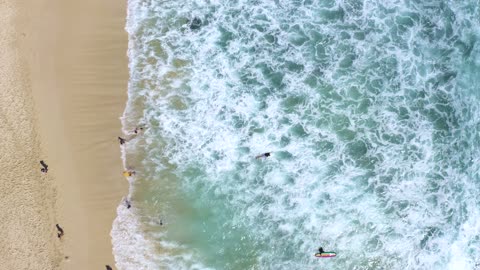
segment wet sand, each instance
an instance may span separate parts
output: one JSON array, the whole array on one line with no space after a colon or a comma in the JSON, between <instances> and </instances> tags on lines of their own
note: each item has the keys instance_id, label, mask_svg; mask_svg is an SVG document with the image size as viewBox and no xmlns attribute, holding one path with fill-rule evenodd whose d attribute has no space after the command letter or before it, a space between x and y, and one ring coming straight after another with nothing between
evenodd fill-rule
<instances>
[{"instance_id":1,"label":"wet sand","mask_svg":"<svg viewBox=\"0 0 480 270\"><path fill-rule=\"evenodd\" d=\"M0 212L5 222L1 226L0 254L5 254L2 249L6 248L10 252L0 260L1 269L104 269L107 263L115 269L110 234L116 207L127 192L127 182L122 175L122 165L117 137L121 134L121 124L119 119L125 106L128 75L127 68L127 35L124 30L126 14L126 1L94 0L75 1L71 0L40 0L24 2L9 0L0 5L5 28L2 32L2 42L8 45L8 50L1 53L2 59L10 64L1 67L2 73L2 88L0 100L4 105L0 111L2 132L0 136L0 148L8 150L1 155L1 169L10 171L2 177L0 202L10 210ZM39 159L44 159L50 168L47 176L40 173ZM55 222L63 227L65 234L61 241L56 238Z\"/></svg>"}]
</instances>

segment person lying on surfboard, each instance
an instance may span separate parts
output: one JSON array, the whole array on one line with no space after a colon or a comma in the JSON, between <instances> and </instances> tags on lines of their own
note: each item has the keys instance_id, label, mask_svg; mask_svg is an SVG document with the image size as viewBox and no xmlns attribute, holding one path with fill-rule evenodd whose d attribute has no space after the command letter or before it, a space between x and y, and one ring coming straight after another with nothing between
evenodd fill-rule
<instances>
[{"instance_id":1,"label":"person lying on surfboard","mask_svg":"<svg viewBox=\"0 0 480 270\"><path fill-rule=\"evenodd\" d=\"M315 254L315 257L325 258L329 258L334 257L336 256L336 252L330 251L324 251L323 247L321 247L318 249L318 253Z\"/></svg>"}]
</instances>

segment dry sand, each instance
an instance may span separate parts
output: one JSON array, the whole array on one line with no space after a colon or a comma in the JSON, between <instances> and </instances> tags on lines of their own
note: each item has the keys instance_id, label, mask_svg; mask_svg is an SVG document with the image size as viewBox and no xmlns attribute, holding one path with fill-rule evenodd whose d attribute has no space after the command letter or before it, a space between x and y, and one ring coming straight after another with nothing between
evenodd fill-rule
<instances>
[{"instance_id":1,"label":"dry sand","mask_svg":"<svg viewBox=\"0 0 480 270\"><path fill-rule=\"evenodd\" d=\"M30 1L0 0L0 11L3 25L0 40L3 49L1 54L0 126L2 130L0 137L2 179L0 183L1 222L0 229L0 269L105 269L106 264L114 266L110 234L116 206L127 192L127 183L122 176L122 166L117 138L121 131L119 118L125 105L127 81L127 35L124 31L126 12L126 1L104 0L40 0ZM56 236L55 223L59 223L65 230L65 237L60 242ZM47 175L40 174L39 159L44 159L50 167Z\"/></svg>"},{"instance_id":2,"label":"dry sand","mask_svg":"<svg viewBox=\"0 0 480 270\"><path fill-rule=\"evenodd\" d=\"M39 160L44 157L40 149L40 141L30 85L28 71L25 67L25 59L18 50L18 36L15 31L14 24L16 9L10 2L1 1L0 6L0 18L2 26L0 32L0 79L0 169L1 173L0 182L0 269L57 269L61 259L61 255L59 251L60 244L55 235L55 191L52 176L41 174Z\"/></svg>"}]
</instances>

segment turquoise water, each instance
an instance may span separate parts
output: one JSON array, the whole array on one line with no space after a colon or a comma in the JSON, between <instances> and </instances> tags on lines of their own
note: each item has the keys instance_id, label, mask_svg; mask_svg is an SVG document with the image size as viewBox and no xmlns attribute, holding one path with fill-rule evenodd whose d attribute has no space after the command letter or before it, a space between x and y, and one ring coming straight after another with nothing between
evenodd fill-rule
<instances>
[{"instance_id":1,"label":"turquoise water","mask_svg":"<svg viewBox=\"0 0 480 270\"><path fill-rule=\"evenodd\" d=\"M136 223L122 235L113 233L117 266L122 269L475 269L480 261L480 179L479 175L480 117L480 3L476 1L362 1L354 0L254 1L164 1L130 0L128 20L130 70L129 95L124 124L143 123L147 131L127 148L127 157L138 155L137 176L131 183L132 212L119 209L117 228L135 219ZM318 259L313 256L319 246L339 253L335 259ZM265 152L273 152L270 158L257 160L255 156Z\"/></svg>"}]
</instances>

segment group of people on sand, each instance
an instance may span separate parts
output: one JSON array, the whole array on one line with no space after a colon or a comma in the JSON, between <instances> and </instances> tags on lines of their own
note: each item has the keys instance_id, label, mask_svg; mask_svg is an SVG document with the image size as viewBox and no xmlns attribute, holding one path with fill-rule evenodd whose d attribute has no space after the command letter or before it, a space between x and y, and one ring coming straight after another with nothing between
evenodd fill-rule
<instances>
[{"instance_id":1,"label":"group of people on sand","mask_svg":"<svg viewBox=\"0 0 480 270\"><path fill-rule=\"evenodd\" d=\"M57 237L61 240L65 233L63 228L57 223L55 225L57 232ZM41 167L42 165L41 172L45 174L48 172L48 166L42 159L40 162ZM107 265L104 266L106 266L106 270L113 270L111 266ZM69 256L65 256L65 259L69 259ZM130 205L127 207L130 208Z\"/></svg>"},{"instance_id":2,"label":"group of people on sand","mask_svg":"<svg viewBox=\"0 0 480 270\"><path fill-rule=\"evenodd\" d=\"M57 230L57 236L60 240L64 234L64 231L62 227L58 224L55 225L55 226ZM42 168L41 167L40 171L45 174L48 172L48 166L45 162L44 160L40 160L40 164Z\"/></svg>"}]
</instances>

